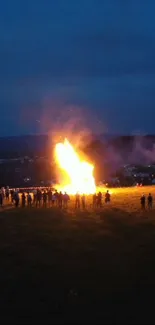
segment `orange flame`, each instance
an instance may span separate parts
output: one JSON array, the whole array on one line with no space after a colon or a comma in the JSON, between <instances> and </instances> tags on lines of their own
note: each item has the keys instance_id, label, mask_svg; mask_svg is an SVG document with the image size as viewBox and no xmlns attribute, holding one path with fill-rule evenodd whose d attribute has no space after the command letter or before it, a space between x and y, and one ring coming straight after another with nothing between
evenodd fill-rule
<instances>
[{"instance_id":1,"label":"orange flame","mask_svg":"<svg viewBox=\"0 0 155 325\"><path fill-rule=\"evenodd\" d=\"M69 177L69 184L64 183L66 184L61 189L62 191L66 191L70 194L74 194L78 192L88 194L92 194L96 192L96 189L95 180L93 176L93 172L94 166L88 163L89 162L82 161L72 146L66 138L63 143L60 143L56 144L55 153L56 153L56 157L59 167L67 174L65 175Z\"/></svg>"}]
</instances>

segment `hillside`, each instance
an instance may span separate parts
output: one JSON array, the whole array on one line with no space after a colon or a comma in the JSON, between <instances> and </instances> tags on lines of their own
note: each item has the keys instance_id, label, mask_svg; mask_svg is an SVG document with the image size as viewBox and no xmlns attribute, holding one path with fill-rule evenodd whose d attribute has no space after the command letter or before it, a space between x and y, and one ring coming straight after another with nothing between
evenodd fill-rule
<instances>
[{"instance_id":1,"label":"hillside","mask_svg":"<svg viewBox=\"0 0 155 325\"><path fill-rule=\"evenodd\" d=\"M35 155L46 154L48 145L48 136L46 135L28 135L24 136L0 137L0 159L9 158L15 158L21 156L29 155L31 156Z\"/></svg>"},{"instance_id":2,"label":"hillside","mask_svg":"<svg viewBox=\"0 0 155 325\"><path fill-rule=\"evenodd\" d=\"M104 156L104 160L108 160L115 161L117 160L118 162L126 160L128 161L131 160L143 159L143 157L149 159L154 160L154 153L155 135L137 136L108 136L104 134L98 137L94 135L90 143L86 143L86 147L82 148L86 153L100 157ZM8 137L0 137L0 159L8 158L14 158L24 156L42 156L49 155L49 144L51 146L51 142L48 135L26 135L28 136Z\"/></svg>"}]
</instances>

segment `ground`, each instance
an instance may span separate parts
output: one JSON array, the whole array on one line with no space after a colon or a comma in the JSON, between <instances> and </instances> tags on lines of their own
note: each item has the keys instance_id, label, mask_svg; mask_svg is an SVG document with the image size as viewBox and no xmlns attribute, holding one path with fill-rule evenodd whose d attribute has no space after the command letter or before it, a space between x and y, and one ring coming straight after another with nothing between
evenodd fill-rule
<instances>
[{"instance_id":1,"label":"ground","mask_svg":"<svg viewBox=\"0 0 155 325\"><path fill-rule=\"evenodd\" d=\"M93 211L89 201L87 211L75 211L72 206L68 212L55 209L21 209L4 209L0 214L0 293L1 323L30 324L83 324L87 323L91 324L118 324L122 323L133 324L137 323L146 324L151 324L155 323L154 304L155 278L155 210L142 212L140 208L140 196L143 192L147 195L150 191L155 197L155 187L147 188L112 190L112 203L100 210Z\"/></svg>"}]
</instances>

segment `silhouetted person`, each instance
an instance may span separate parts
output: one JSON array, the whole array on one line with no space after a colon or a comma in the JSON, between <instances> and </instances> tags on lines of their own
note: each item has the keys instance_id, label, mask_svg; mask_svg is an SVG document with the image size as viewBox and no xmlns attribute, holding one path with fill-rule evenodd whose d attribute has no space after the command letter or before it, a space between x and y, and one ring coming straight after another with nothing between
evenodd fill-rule
<instances>
[{"instance_id":1,"label":"silhouetted person","mask_svg":"<svg viewBox=\"0 0 155 325\"><path fill-rule=\"evenodd\" d=\"M44 189L43 196L43 207L46 207L47 201L47 194L45 190Z\"/></svg>"},{"instance_id":2,"label":"silhouetted person","mask_svg":"<svg viewBox=\"0 0 155 325\"><path fill-rule=\"evenodd\" d=\"M34 190L33 197L33 201L34 207L36 205L37 199L37 192L38 191Z\"/></svg>"},{"instance_id":3,"label":"silhouetted person","mask_svg":"<svg viewBox=\"0 0 155 325\"><path fill-rule=\"evenodd\" d=\"M17 192L15 192L14 195L15 207L18 207L19 205L19 193Z\"/></svg>"},{"instance_id":4,"label":"silhouetted person","mask_svg":"<svg viewBox=\"0 0 155 325\"><path fill-rule=\"evenodd\" d=\"M13 190L11 190L11 201L13 204L14 200L14 195L15 191Z\"/></svg>"},{"instance_id":5,"label":"silhouetted person","mask_svg":"<svg viewBox=\"0 0 155 325\"><path fill-rule=\"evenodd\" d=\"M83 194L81 198L82 208L85 209L86 205L85 194Z\"/></svg>"},{"instance_id":6,"label":"silhouetted person","mask_svg":"<svg viewBox=\"0 0 155 325\"><path fill-rule=\"evenodd\" d=\"M1 190L0 192L0 207L4 206L3 205L3 195Z\"/></svg>"},{"instance_id":7,"label":"silhouetted person","mask_svg":"<svg viewBox=\"0 0 155 325\"><path fill-rule=\"evenodd\" d=\"M63 196L62 192L60 190L60 192L58 196L58 202L59 208L62 208Z\"/></svg>"},{"instance_id":8,"label":"silhouetted person","mask_svg":"<svg viewBox=\"0 0 155 325\"><path fill-rule=\"evenodd\" d=\"M39 205L40 208L41 202L42 194L40 190L38 189L37 188L36 201L36 207Z\"/></svg>"},{"instance_id":9,"label":"silhouetted person","mask_svg":"<svg viewBox=\"0 0 155 325\"><path fill-rule=\"evenodd\" d=\"M52 206L54 206L56 201L56 195L54 193L52 196Z\"/></svg>"},{"instance_id":10,"label":"silhouetted person","mask_svg":"<svg viewBox=\"0 0 155 325\"><path fill-rule=\"evenodd\" d=\"M94 193L93 198L93 208L95 208L97 204L97 197L96 193Z\"/></svg>"},{"instance_id":11,"label":"silhouetted person","mask_svg":"<svg viewBox=\"0 0 155 325\"><path fill-rule=\"evenodd\" d=\"M146 202L145 195L142 195L140 201L141 199L141 206L142 210L145 210L145 204Z\"/></svg>"},{"instance_id":12,"label":"silhouetted person","mask_svg":"<svg viewBox=\"0 0 155 325\"><path fill-rule=\"evenodd\" d=\"M110 195L109 191L107 190L106 194L105 195L105 203L109 203L111 198Z\"/></svg>"},{"instance_id":13,"label":"silhouetted person","mask_svg":"<svg viewBox=\"0 0 155 325\"><path fill-rule=\"evenodd\" d=\"M150 192L147 199L148 201L148 209L152 209L153 198Z\"/></svg>"},{"instance_id":14,"label":"silhouetted person","mask_svg":"<svg viewBox=\"0 0 155 325\"><path fill-rule=\"evenodd\" d=\"M1 189L1 192L3 196L3 201L5 197L5 190L3 186Z\"/></svg>"},{"instance_id":15,"label":"silhouetted person","mask_svg":"<svg viewBox=\"0 0 155 325\"><path fill-rule=\"evenodd\" d=\"M97 207L102 207L102 194L100 191L97 196Z\"/></svg>"},{"instance_id":16,"label":"silhouetted person","mask_svg":"<svg viewBox=\"0 0 155 325\"><path fill-rule=\"evenodd\" d=\"M64 208L67 208L68 206L68 202L70 199L69 195L65 192L65 194L63 196L63 202Z\"/></svg>"},{"instance_id":17,"label":"silhouetted person","mask_svg":"<svg viewBox=\"0 0 155 325\"><path fill-rule=\"evenodd\" d=\"M26 196L24 192L23 192L21 197L22 203L22 207L25 207L26 200Z\"/></svg>"},{"instance_id":18,"label":"silhouetted person","mask_svg":"<svg viewBox=\"0 0 155 325\"><path fill-rule=\"evenodd\" d=\"M52 204L52 193L51 189L49 189L47 194L48 196L48 204L50 208Z\"/></svg>"},{"instance_id":19,"label":"silhouetted person","mask_svg":"<svg viewBox=\"0 0 155 325\"><path fill-rule=\"evenodd\" d=\"M56 189L54 196L55 194L55 200L57 208L59 205L59 194Z\"/></svg>"},{"instance_id":20,"label":"silhouetted person","mask_svg":"<svg viewBox=\"0 0 155 325\"><path fill-rule=\"evenodd\" d=\"M75 208L80 208L80 197L79 193L77 193L75 199Z\"/></svg>"},{"instance_id":21,"label":"silhouetted person","mask_svg":"<svg viewBox=\"0 0 155 325\"><path fill-rule=\"evenodd\" d=\"M32 207L32 197L30 193L28 193L27 197L27 201L28 207Z\"/></svg>"},{"instance_id":22,"label":"silhouetted person","mask_svg":"<svg viewBox=\"0 0 155 325\"><path fill-rule=\"evenodd\" d=\"M6 200L9 201L9 197L10 191L9 193L9 188L7 186L6 190L5 195L6 193Z\"/></svg>"}]
</instances>

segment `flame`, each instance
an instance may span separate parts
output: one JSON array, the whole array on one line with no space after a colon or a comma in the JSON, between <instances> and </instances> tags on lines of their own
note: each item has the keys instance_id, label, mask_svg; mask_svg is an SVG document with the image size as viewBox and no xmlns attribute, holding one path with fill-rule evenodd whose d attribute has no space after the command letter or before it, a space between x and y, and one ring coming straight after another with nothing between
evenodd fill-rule
<instances>
[{"instance_id":1,"label":"flame","mask_svg":"<svg viewBox=\"0 0 155 325\"><path fill-rule=\"evenodd\" d=\"M89 162L81 161L81 160L79 156L67 139L66 140L65 138L64 143L60 143L56 144L55 153L56 153L56 157L59 167L64 171L65 171L66 176L66 180L68 175L69 179L69 184L64 184L66 185L61 188L62 191L66 191L70 194L74 194L78 192L88 194L92 194L96 192L96 189L95 180L93 176L93 172L94 166L88 163Z\"/></svg>"}]
</instances>

